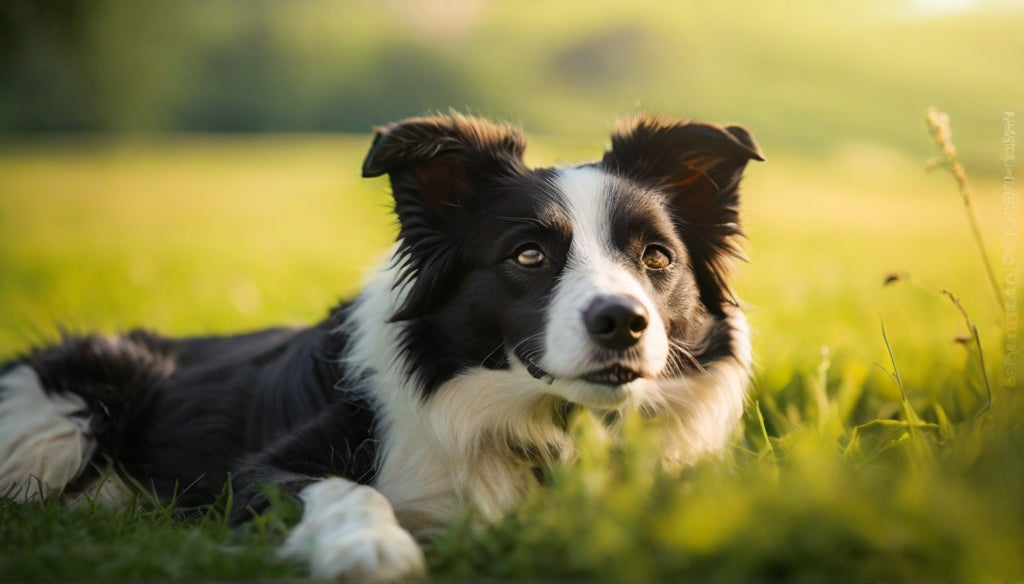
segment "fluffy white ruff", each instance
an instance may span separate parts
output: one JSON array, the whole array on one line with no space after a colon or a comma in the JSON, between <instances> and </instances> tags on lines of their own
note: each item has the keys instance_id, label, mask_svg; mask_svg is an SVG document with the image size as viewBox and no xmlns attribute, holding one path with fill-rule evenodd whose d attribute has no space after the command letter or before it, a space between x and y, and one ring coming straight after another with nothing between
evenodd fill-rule
<instances>
[{"instance_id":1,"label":"fluffy white ruff","mask_svg":"<svg viewBox=\"0 0 1024 584\"><path fill-rule=\"evenodd\" d=\"M88 462L96 445L88 434L89 422L87 406L82 398L71 394L47 395L44 391L38 376L32 368L23 364L4 375L0 380L0 495L6 494L21 502L60 492L77 476Z\"/></svg>"},{"instance_id":2,"label":"fluffy white ruff","mask_svg":"<svg viewBox=\"0 0 1024 584\"><path fill-rule=\"evenodd\" d=\"M340 478L331 478L316 483L304 489L300 495L305 504L303 519L291 532L279 552L282 557L307 562L314 578L340 578L380 582L411 578L425 573L424 556L412 536L400 526L387 499L372 488Z\"/></svg>"}]
</instances>

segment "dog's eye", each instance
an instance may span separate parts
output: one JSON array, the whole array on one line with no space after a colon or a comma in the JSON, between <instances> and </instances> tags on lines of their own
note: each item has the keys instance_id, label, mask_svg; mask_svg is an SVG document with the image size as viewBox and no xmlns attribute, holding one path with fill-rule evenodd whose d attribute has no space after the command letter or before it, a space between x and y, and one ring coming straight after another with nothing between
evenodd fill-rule
<instances>
[{"instance_id":1,"label":"dog's eye","mask_svg":"<svg viewBox=\"0 0 1024 584\"><path fill-rule=\"evenodd\" d=\"M671 263L671 259L666 250L659 246L651 245L646 248L642 257L642 261L647 268L651 270L660 270L668 267Z\"/></svg>"},{"instance_id":2,"label":"dog's eye","mask_svg":"<svg viewBox=\"0 0 1024 584\"><path fill-rule=\"evenodd\" d=\"M543 252L539 248L531 246L524 246L518 250L515 259L518 264L525 267L539 267L547 264L547 259Z\"/></svg>"}]
</instances>

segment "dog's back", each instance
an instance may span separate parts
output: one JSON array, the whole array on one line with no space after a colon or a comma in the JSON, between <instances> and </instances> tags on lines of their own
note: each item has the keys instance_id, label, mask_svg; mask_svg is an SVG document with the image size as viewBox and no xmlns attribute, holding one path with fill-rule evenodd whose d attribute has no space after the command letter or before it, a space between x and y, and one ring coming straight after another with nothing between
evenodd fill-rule
<instances>
[{"instance_id":1,"label":"dog's back","mask_svg":"<svg viewBox=\"0 0 1024 584\"><path fill-rule=\"evenodd\" d=\"M172 339L141 330L119 336L67 335L59 343L35 350L5 366L0 384L0 481L19 499L59 492L74 494L112 479L115 470L162 498L187 506L209 504L225 490L225 482L245 457L264 449L272 442L312 421L336 402L353 420L343 438L356 448L369 442L372 411L338 385L344 382L339 361L346 335L332 331L336 318L315 327L271 329L244 335ZM364 456L361 469L349 464L353 480L372 476L372 463Z\"/></svg>"}]
</instances>

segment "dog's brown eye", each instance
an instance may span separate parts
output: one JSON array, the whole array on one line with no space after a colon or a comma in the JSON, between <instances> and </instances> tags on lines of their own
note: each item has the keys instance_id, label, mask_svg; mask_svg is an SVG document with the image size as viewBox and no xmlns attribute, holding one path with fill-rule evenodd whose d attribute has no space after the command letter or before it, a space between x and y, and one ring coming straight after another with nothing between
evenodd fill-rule
<instances>
[{"instance_id":1,"label":"dog's brown eye","mask_svg":"<svg viewBox=\"0 0 1024 584\"><path fill-rule=\"evenodd\" d=\"M668 267L671 263L671 259L664 249L658 246L651 245L646 248L642 257L642 261L647 268L653 270L660 270Z\"/></svg>"},{"instance_id":2,"label":"dog's brown eye","mask_svg":"<svg viewBox=\"0 0 1024 584\"><path fill-rule=\"evenodd\" d=\"M516 257L516 261L519 265L527 267L538 267L546 264L547 259L543 252L539 248L533 247L524 247L519 250Z\"/></svg>"}]
</instances>

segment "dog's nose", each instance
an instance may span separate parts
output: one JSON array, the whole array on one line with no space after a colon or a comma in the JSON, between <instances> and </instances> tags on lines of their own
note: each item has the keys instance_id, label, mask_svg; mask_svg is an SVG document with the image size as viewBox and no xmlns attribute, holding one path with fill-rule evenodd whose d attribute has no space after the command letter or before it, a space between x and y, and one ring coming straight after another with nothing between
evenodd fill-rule
<instances>
[{"instance_id":1,"label":"dog's nose","mask_svg":"<svg viewBox=\"0 0 1024 584\"><path fill-rule=\"evenodd\" d=\"M625 350L637 343L648 324L648 312L640 301L630 296L616 296L605 295L596 297L583 312L583 319L588 332L594 340L605 347L616 350Z\"/></svg>"}]
</instances>

